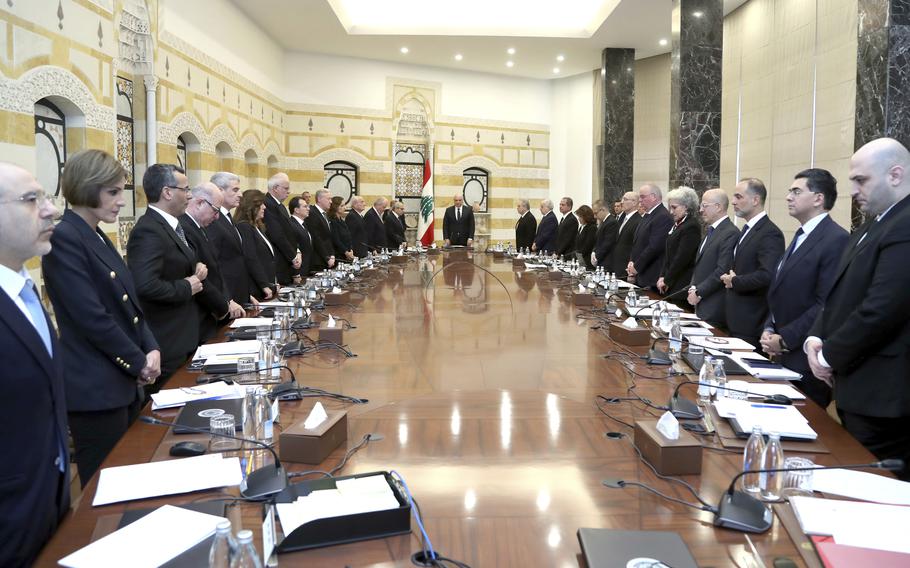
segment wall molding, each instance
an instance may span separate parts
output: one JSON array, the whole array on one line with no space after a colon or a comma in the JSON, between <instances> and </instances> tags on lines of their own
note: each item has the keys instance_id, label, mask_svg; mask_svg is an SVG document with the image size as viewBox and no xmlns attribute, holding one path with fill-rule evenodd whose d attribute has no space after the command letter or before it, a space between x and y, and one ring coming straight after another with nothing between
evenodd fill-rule
<instances>
[{"instance_id":1,"label":"wall molding","mask_svg":"<svg viewBox=\"0 0 910 568\"><path fill-rule=\"evenodd\" d=\"M59 97L71 102L84 116L85 126L113 133L115 121L115 112L113 108L98 103L88 87L73 73L60 67L43 65L26 71L17 79L12 79L0 74L0 110L22 113L33 115L35 102L47 97Z\"/></svg>"}]
</instances>

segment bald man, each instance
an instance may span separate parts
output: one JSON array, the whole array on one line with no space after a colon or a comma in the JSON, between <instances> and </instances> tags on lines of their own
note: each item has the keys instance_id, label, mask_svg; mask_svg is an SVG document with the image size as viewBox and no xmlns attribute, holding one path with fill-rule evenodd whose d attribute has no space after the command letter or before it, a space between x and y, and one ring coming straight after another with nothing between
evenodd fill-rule
<instances>
[{"instance_id":1,"label":"bald man","mask_svg":"<svg viewBox=\"0 0 910 568\"><path fill-rule=\"evenodd\" d=\"M25 265L29 259L50 253L54 219L59 213L33 176L20 167L0 162L0 350L6 363L0 377L0 413L2 442L9 457L0 461L0 556L0 566L31 566L45 542L52 536L60 520L69 508L68 430L60 345Z\"/></svg>"},{"instance_id":2,"label":"bald man","mask_svg":"<svg viewBox=\"0 0 910 568\"><path fill-rule=\"evenodd\" d=\"M720 277L729 271L732 252L740 233L729 217L729 197L722 189L714 188L704 192L699 209L699 213L705 227L705 231L696 256L696 263L688 293L688 303L695 307L696 314L702 319L718 327L726 329L725 306L725 289Z\"/></svg>"},{"instance_id":3,"label":"bald man","mask_svg":"<svg viewBox=\"0 0 910 568\"><path fill-rule=\"evenodd\" d=\"M837 410L845 428L879 459L901 458L906 466L897 476L904 480L910 478L910 411L910 267L907 262L910 253L910 152L895 139L881 138L864 145L851 157L849 173L851 194L867 218L867 222L852 235L840 260L829 295L804 344L812 374L833 386Z\"/></svg>"},{"instance_id":4,"label":"bald man","mask_svg":"<svg viewBox=\"0 0 910 568\"><path fill-rule=\"evenodd\" d=\"M453 199L453 205L446 209L443 218L443 234L445 246L453 245L466 246L470 247L473 243L475 228L473 209L465 205L463 196L460 194L456 194Z\"/></svg>"},{"instance_id":5,"label":"bald man","mask_svg":"<svg viewBox=\"0 0 910 568\"><path fill-rule=\"evenodd\" d=\"M272 176L268 181L267 186L268 192L264 201L266 208L263 220L266 226L266 236L273 246L274 252L275 274L279 284L286 285L292 284L295 279L299 279L299 271L302 261L302 256L296 245L296 234L291 222L290 215L284 204L284 200L288 197L290 186L289 178L286 173L280 172Z\"/></svg>"}]
</instances>

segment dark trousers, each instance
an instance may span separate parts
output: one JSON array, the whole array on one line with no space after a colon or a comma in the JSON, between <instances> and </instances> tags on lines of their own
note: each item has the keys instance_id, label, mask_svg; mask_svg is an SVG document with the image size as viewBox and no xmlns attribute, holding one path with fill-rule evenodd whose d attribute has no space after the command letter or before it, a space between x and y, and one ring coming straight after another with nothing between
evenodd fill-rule
<instances>
[{"instance_id":1,"label":"dark trousers","mask_svg":"<svg viewBox=\"0 0 910 568\"><path fill-rule=\"evenodd\" d=\"M97 411L75 412L68 413L70 430L73 437L75 450L74 455L82 487L84 487L97 471L101 464L138 415L141 408L138 392L137 397L130 405L113 409Z\"/></svg>"},{"instance_id":2,"label":"dark trousers","mask_svg":"<svg viewBox=\"0 0 910 568\"><path fill-rule=\"evenodd\" d=\"M829 405L832 399L832 389L827 384L813 376L810 371L800 371L803 375L802 379L797 381L791 381L791 385L796 388L817 404L824 409Z\"/></svg>"},{"instance_id":3,"label":"dark trousers","mask_svg":"<svg viewBox=\"0 0 910 568\"><path fill-rule=\"evenodd\" d=\"M905 461L904 470L895 472L899 479L910 482L910 416L892 418L874 417L862 415L844 411L838 408L838 414L846 430L866 448L879 459L899 458Z\"/></svg>"}]
</instances>

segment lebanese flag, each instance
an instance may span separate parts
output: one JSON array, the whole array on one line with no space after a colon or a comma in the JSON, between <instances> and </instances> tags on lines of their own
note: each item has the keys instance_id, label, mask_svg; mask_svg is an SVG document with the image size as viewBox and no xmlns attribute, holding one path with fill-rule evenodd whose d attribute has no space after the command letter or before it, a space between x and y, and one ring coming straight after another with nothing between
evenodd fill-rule
<instances>
[{"instance_id":1,"label":"lebanese flag","mask_svg":"<svg viewBox=\"0 0 910 568\"><path fill-rule=\"evenodd\" d=\"M425 162L418 223L418 240L425 246L429 247L434 241L434 198L431 166L429 156Z\"/></svg>"}]
</instances>

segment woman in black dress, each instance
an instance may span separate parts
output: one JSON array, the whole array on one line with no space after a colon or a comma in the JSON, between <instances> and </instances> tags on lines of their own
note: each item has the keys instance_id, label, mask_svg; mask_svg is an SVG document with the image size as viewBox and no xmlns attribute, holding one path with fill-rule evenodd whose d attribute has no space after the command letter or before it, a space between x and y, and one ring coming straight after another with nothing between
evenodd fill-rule
<instances>
[{"instance_id":1,"label":"woman in black dress","mask_svg":"<svg viewBox=\"0 0 910 568\"><path fill-rule=\"evenodd\" d=\"M336 196L332 198L330 207L327 213L330 223L332 238L336 259L348 262L352 261L354 257L351 233L347 224L345 218L348 213L348 206L344 203L341 197Z\"/></svg>"},{"instance_id":2,"label":"woman in black dress","mask_svg":"<svg viewBox=\"0 0 910 568\"><path fill-rule=\"evenodd\" d=\"M576 239L576 254L580 256L588 270L593 270L594 267L591 262L591 256L596 240L596 230L597 232L596 220L592 209L587 205L582 205L574 212L579 221L579 232Z\"/></svg>"},{"instance_id":3,"label":"woman in black dress","mask_svg":"<svg viewBox=\"0 0 910 568\"><path fill-rule=\"evenodd\" d=\"M265 226L263 219L265 211L265 193L255 189L251 189L243 192L235 217L235 223L243 241L242 248L250 279L250 294L258 300L269 300L273 295L273 288L277 289L276 279L275 256L273 247L264 234Z\"/></svg>"},{"instance_id":4,"label":"woman in black dress","mask_svg":"<svg viewBox=\"0 0 910 568\"><path fill-rule=\"evenodd\" d=\"M667 197L668 209L674 221L666 240L666 251L664 261L657 284L658 292L666 296L680 292L670 301L681 306L686 306L686 297L680 291L689 287L694 269L697 253L701 238L701 229L697 213L699 205L698 194L692 189L685 186L669 191Z\"/></svg>"}]
</instances>

